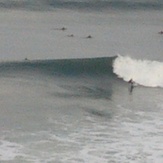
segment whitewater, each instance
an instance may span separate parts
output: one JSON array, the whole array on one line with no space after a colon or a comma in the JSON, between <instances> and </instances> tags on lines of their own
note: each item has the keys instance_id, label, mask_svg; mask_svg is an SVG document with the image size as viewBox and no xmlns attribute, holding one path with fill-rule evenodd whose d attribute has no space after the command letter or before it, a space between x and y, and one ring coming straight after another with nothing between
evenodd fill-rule
<instances>
[{"instance_id":1,"label":"whitewater","mask_svg":"<svg viewBox=\"0 0 163 163\"><path fill-rule=\"evenodd\" d=\"M136 83L144 86L153 87L163 87L163 74L162 76L163 68L163 62L144 60L135 60L129 57L125 57L119 56L114 63L114 71L118 76L122 78L126 81L128 81L131 79L133 79Z\"/></svg>"},{"instance_id":2,"label":"whitewater","mask_svg":"<svg viewBox=\"0 0 163 163\"><path fill-rule=\"evenodd\" d=\"M163 163L163 61L163 36L160 31L163 31L163 2L152 0L107 0L103 1L89 0L47 0L35 0L31 1L25 0L0 0L0 96L0 163L100 163L119 163L123 162L140 163ZM131 92L130 78L136 83Z\"/></svg>"}]
</instances>

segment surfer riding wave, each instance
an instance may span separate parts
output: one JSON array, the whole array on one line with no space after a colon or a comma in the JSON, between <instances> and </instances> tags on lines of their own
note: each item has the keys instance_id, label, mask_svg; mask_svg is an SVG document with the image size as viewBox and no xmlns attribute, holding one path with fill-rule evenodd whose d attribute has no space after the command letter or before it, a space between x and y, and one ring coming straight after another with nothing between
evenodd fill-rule
<instances>
[{"instance_id":1,"label":"surfer riding wave","mask_svg":"<svg viewBox=\"0 0 163 163\"><path fill-rule=\"evenodd\" d=\"M131 94L134 88L135 84L135 83L132 78L127 82L130 83L130 89L129 90Z\"/></svg>"}]
</instances>

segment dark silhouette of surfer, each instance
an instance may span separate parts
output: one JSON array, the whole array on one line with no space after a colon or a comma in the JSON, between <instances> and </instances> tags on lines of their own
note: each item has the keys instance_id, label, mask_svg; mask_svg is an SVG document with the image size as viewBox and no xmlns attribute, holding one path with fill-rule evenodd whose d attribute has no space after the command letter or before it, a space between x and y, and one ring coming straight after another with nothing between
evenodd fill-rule
<instances>
[{"instance_id":1,"label":"dark silhouette of surfer","mask_svg":"<svg viewBox=\"0 0 163 163\"><path fill-rule=\"evenodd\" d=\"M59 30L65 31L67 28L63 27Z\"/></svg>"},{"instance_id":2,"label":"dark silhouette of surfer","mask_svg":"<svg viewBox=\"0 0 163 163\"><path fill-rule=\"evenodd\" d=\"M74 37L74 35L72 34L66 36L70 37Z\"/></svg>"},{"instance_id":3,"label":"dark silhouette of surfer","mask_svg":"<svg viewBox=\"0 0 163 163\"><path fill-rule=\"evenodd\" d=\"M93 37L90 35L89 35L85 38L90 39Z\"/></svg>"},{"instance_id":4,"label":"dark silhouette of surfer","mask_svg":"<svg viewBox=\"0 0 163 163\"><path fill-rule=\"evenodd\" d=\"M161 32L157 32L162 35L163 33L163 31L159 31Z\"/></svg>"},{"instance_id":5,"label":"dark silhouette of surfer","mask_svg":"<svg viewBox=\"0 0 163 163\"><path fill-rule=\"evenodd\" d=\"M26 61L29 61L29 59L27 58L23 59Z\"/></svg>"},{"instance_id":6,"label":"dark silhouette of surfer","mask_svg":"<svg viewBox=\"0 0 163 163\"><path fill-rule=\"evenodd\" d=\"M131 94L133 91L135 82L134 82L132 78L127 82L130 83L130 89L129 90Z\"/></svg>"},{"instance_id":7,"label":"dark silhouette of surfer","mask_svg":"<svg viewBox=\"0 0 163 163\"><path fill-rule=\"evenodd\" d=\"M60 28L53 28L53 30L60 30L64 31L68 29L64 27Z\"/></svg>"}]
</instances>

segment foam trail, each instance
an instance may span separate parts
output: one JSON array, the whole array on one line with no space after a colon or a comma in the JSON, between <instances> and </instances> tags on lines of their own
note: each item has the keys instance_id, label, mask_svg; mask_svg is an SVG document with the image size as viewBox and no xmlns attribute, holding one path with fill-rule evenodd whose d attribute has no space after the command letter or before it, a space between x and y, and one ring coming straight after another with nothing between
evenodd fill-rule
<instances>
[{"instance_id":1,"label":"foam trail","mask_svg":"<svg viewBox=\"0 0 163 163\"><path fill-rule=\"evenodd\" d=\"M113 69L114 73L118 75L118 77L122 78L123 80L128 81L132 78L135 82L139 84L144 86L155 87L163 87L163 64L162 62L145 60L138 60L131 58L127 56L118 56L115 60L113 64Z\"/></svg>"}]
</instances>

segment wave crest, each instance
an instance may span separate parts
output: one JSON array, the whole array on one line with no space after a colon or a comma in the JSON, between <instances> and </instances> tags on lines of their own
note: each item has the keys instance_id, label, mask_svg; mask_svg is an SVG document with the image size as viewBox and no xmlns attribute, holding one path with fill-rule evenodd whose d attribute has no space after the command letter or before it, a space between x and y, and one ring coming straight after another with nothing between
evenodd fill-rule
<instances>
[{"instance_id":1,"label":"wave crest","mask_svg":"<svg viewBox=\"0 0 163 163\"><path fill-rule=\"evenodd\" d=\"M115 60L113 64L113 72L119 77L126 81L128 81L132 78L135 82L141 85L151 87L163 87L163 64L162 62L146 60L138 60L131 58L127 56L118 56Z\"/></svg>"}]
</instances>

